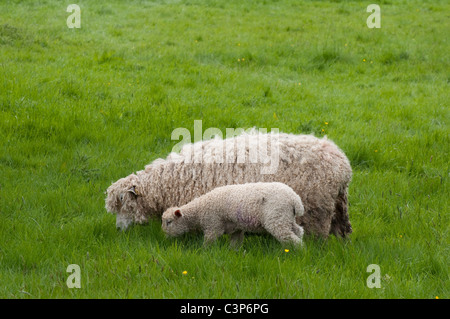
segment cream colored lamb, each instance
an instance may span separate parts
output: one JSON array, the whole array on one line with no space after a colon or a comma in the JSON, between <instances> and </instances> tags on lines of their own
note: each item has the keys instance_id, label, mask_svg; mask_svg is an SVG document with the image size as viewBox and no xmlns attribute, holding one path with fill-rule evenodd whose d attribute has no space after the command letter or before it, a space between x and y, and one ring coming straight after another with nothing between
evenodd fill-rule
<instances>
[{"instance_id":1,"label":"cream colored lamb","mask_svg":"<svg viewBox=\"0 0 450 319\"><path fill-rule=\"evenodd\" d=\"M251 183L231 185L216 188L183 206L170 208L162 215L162 229L168 236L178 236L190 231L201 230L204 234L204 244L209 244L225 233L230 235L231 244L235 246L241 243L245 232L257 233L266 231L272 235L279 241L283 243L291 243L295 245L302 245L303 228L296 223L295 218L304 215L304 208L300 197L288 186L282 183L275 182L271 183L263 183Z\"/></svg>"}]
</instances>

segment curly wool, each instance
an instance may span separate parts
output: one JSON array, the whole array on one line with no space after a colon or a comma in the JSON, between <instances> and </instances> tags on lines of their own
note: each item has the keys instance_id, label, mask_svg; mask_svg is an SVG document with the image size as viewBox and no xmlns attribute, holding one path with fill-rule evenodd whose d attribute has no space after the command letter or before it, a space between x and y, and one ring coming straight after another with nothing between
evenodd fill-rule
<instances>
[{"instance_id":1,"label":"curly wool","mask_svg":"<svg viewBox=\"0 0 450 319\"><path fill-rule=\"evenodd\" d=\"M352 172L349 160L341 150L331 141L326 138L318 138L311 135L278 134L276 139L272 139L273 135L253 132L226 139L216 139L184 145L179 154L171 152L166 159L158 159L146 166L145 170L137 172L115 182L107 189L106 208L109 212L117 213L117 226L126 229L131 223L144 223L152 216L159 216L170 207L183 205L217 187L226 185L262 182L281 182L291 187L302 199L306 214L296 218L298 224L304 228L305 233L326 237L330 234L345 237L352 232L347 209L347 200L348 186L351 180ZM251 153L257 143L267 145L269 151L278 150L278 166L275 174L262 174L261 170L268 165L254 160L254 156L258 157L262 151L258 149L258 154ZM136 192L128 191L134 185Z\"/></svg>"},{"instance_id":2,"label":"curly wool","mask_svg":"<svg viewBox=\"0 0 450 319\"><path fill-rule=\"evenodd\" d=\"M171 236L178 236L190 231L199 230L204 232L206 245L226 233L230 235L232 245L241 244L245 232L257 233L266 231L272 235L279 241L283 243L292 243L296 245L302 245L303 229L296 223L295 218L304 215L304 209L300 197L287 185L275 182L276 183L250 183L218 187L204 195L200 196L182 207L172 207L162 214L162 227L165 233Z\"/></svg>"}]
</instances>

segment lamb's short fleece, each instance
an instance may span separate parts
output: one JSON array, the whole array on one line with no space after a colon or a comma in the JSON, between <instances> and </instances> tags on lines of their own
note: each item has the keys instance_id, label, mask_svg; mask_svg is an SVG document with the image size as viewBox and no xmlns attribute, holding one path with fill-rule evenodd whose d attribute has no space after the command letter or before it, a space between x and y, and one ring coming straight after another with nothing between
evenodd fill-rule
<instances>
[{"instance_id":1,"label":"lamb's short fleece","mask_svg":"<svg viewBox=\"0 0 450 319\"><path fill-rule=\"evenodd\" d=\"M283 243L288 242L298 245L302 243L303 229L296 223L295 218L304 215L304 208L300 197L288 186L282 183L275 182L273 183L249 183L219 187L195 199L184 206L170 208L162 215L162 227L165 233L171 236L177 236L190 231L200 230L204 232L204 238L206 244L216 239L224 233L231 234L230 238L233 245L242 242L244 232L261 232L266 231Z\"/></svg>"}]
</instances>

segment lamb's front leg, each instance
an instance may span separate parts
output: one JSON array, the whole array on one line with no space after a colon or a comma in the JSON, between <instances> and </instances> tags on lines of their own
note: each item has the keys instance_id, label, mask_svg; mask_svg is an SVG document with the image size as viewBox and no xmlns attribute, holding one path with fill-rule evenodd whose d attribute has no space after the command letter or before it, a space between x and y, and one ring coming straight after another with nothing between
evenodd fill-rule
<instances>
[{"instance_id":1,"label":"lamb's front leg","mask_svg":"<svg viewBox=\"0 0 450 319\"><path fill-rule=\"evenodd\" d=\"M206 247L208 246L218 238L223 235L224 231L223 228L217 227L211 227L204 230L204 239L203 246Z\"/></svg>"},{"instance_id":2,"label":"lamb's front leg","mask_svg":"<svg viewBox=\"0 0 450 319\"><path fill-rule=\"evenodd\" d=\"M244 231L240 230L238 230L230 234L230 246L233 248L237 248L241 246L244 238Z\"/></svg>"}]
</instances>

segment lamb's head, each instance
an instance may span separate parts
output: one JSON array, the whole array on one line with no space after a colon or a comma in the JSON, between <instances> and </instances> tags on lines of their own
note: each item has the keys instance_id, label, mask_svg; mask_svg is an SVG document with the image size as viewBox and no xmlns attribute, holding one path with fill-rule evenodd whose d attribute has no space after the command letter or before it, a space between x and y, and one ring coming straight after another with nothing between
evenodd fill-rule
<instances>
[{"instance_id":1,"label":"lamb's head","mask_svg":"<svg viewBox=\"0 0 450 319\"><path fill-rule=\"evenodd\" d=\"M132 174L124 178L120 179L111 185L107 190L107 197L105 201L107 211L116 214L116 227L125 230L132 224L136 222L141 223L147 221L145 210L145 203L140 192L141 186L138 175Z\"/></svg>"},{"instance_id":2,"label":"lamb's head","mask_svg":"<svg viewBox=\"0 0 450 319\"><path fill-rule=\"evenodd\" d=\"M162 218L162 228L165 233L169 236L175 237L183 234L189 231L189 228L187 224L186 219L181 211L179 207L173 207L168 209L163 213Z\"/></svg>"}]
</instances>

